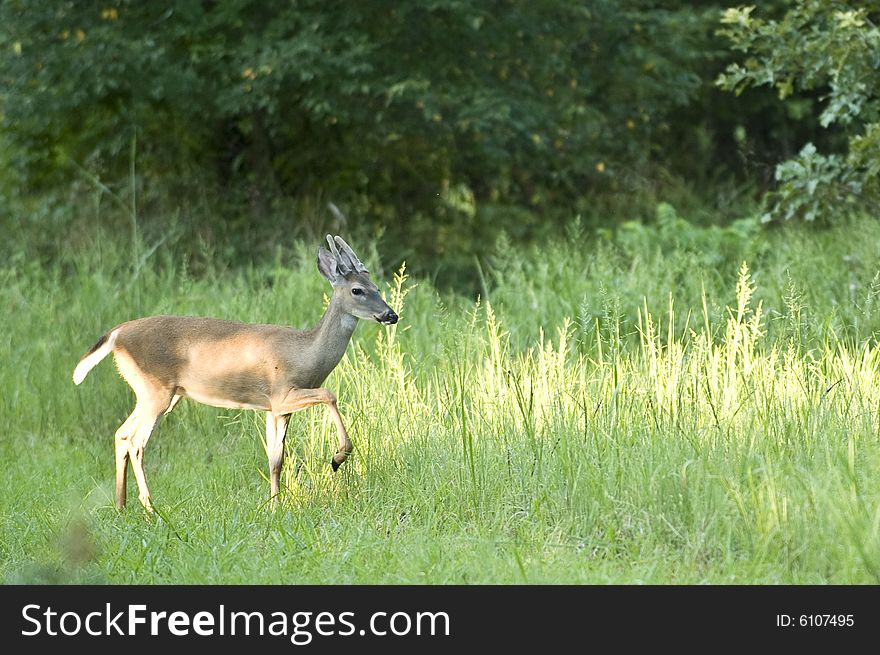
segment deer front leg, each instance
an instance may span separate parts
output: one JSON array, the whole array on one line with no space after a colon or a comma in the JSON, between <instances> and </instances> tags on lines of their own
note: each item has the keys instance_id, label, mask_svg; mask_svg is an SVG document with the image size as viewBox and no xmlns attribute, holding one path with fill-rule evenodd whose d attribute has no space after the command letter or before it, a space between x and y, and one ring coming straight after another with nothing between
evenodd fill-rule
<instances>
[{"instance_id":1,"label":"deer front leg","mask_svg":"<svg viewBox=\"0 0 880 655\"><path fill-rule=\"evenodd\" d=\"M332 468L335 472L347 458L352 451L353 447L338 409L335 395L327 389L319 388L315 389L292 389L279 404L271 409L274 414L289 414L321 403L326 406L337 427L338 437L338 449L331 462Z\"/></svg>"},{"instance_id":2,"label":"deer front leg","mask_svg":"<svg viewBox=\"0 0 880 655\"><path fill-rule=\"evenodd\" d=\"M276 415L270 411L266 418L266 432L267 436L266 443L270 475L270 503L273 510L277 508L278 498L280 491L280 474L284 459L284 441L289 420L289 415Z\"/></svg>"}]
</instances>

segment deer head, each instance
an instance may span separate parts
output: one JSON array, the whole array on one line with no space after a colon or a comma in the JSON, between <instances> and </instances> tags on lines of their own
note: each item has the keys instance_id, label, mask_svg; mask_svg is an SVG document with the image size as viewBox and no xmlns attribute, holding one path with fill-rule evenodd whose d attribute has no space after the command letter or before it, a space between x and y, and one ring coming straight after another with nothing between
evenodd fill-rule
<instances>
[{"instance_id":1,"label":"deer head","mask_svg":"<svg viewBox=\"0 0 880 655\"><path fill-rule=\"evenodd\" d=\"M339 236L333 237L328 234L326 238L331 249L318 248L317 257L318 271L332 284L334 300L338 302L341 310L357 319L373 320L386 325L397 324L398 316L380 296L378 287L370 280L368 270L347 243Z\"/></svg>"}]
</instances>

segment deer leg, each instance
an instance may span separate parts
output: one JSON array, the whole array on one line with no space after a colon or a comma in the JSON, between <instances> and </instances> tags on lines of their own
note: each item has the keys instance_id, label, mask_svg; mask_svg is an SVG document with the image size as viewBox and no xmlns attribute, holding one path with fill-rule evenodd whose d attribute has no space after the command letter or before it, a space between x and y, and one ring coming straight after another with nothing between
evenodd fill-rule
<instances>
[{"instance_id":1,"label":"deer leg","mask_svg":"<svg viewBox=\"0 0 880 655\"><path fill-rule=\"evenodd\" d=\"M347 458L352 451L353 447L337 406L337 401L335 395L327 389L318 388L316 389L292 389L278 405L271 410L276 414L289 414L319 404L324 404L336 424L338 436L338 449L331 462L332 468L335 472Z\"/></svg>"},{"instance_id":2,"label":"deer leg","mask_svg":"<svg viewBox=\"0 0 880 655\"><path fill-rule=\"evenodd\" d=\"M269 462L270 480L270 494L271 506L274 511L277 507L280 490L280 475L284 460L284 441L289 419L288 415L276 416L271 410L267 415L266 421L267 441L267 453Z\"/></svg>"},{"instance_id":3,"label":"deer leg","mask_svg":"<svg viewBox=\"0 0 880 655\"><path fill-rule=\"evenodd\" d=\"M140 403L137 411L138 416L137 423L137 428L132 438L128 439L128 454L137 483L139 492L139 500L147 511L152 512L152 502L143 467L144 451L149 439L161 416L168 408L171 403L172 394L153 397L141 410Z\"/></svg>"},{"instance_id":4,"label":"deer leg","mask_svg":"<svg viewBox=\"0 0 880 655\"><path fill-rule=\"evenodd\" d=\"M128 443L128 452L139 491L138 498L148 512L152 512L152 506L150 494L143 467L144 451L147 442L158 420L158 416L145 416L139 425L137 430Z\"/></svg>"},{"instance_id":5,"label":"deer leg","mask_svg":"<svg viewBox=\"0 0 880 655\"><path fill-rule=\"evenodd\" d=\"M126 478L129 455L128 450L128 441L136 428L137 416L137 408L131 414L115 433L116 480L116 507L120 510L124 509L126 502Z\"/></svg>"},{"instance_id":6,"label":"deer leg","mask_svg":"<svg viewBox=\"0 0 880 655\"><path fill-rule=\"evenodd\" d=\"M269 410L266 414L266 450L269 464L270 482L271 487L270 498L274 503L274 497L277 492L274 482L273 470L275 467L275 462L273 456L277 447L275 445L276 423L274 414ZM280 472L280 464L283 463L283 453L282 460L278 466Z\"/></svg>"},{"instance_id":7,"label":"deer leg","mask_svg":"<svg viewBox=\"0 0 880 655\"><path fill-rule=\"evenodd\" d=\"M338 435L338 446L337 451L331 461L332 470L335 472L339 467L348 457L353 450L353 446L343 422L341 415L338 409L335 397L334 396L332 402L327 405L328 411L336 424Z\"/></svg>"}]
</instances>

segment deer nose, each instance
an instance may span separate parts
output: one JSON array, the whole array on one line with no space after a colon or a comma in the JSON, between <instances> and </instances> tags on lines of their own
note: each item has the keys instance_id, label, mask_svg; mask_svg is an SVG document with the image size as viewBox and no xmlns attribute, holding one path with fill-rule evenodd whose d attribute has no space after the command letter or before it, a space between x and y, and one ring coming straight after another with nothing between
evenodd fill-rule
<instances>
[{"instance_id":1,"label":"deer nose","mask_svg":"<svg viewBox=\"0 0 880 655\"><path fill-rule=\"evenodd\" d=\"M390 325L398 323L398 315L392 310L390 309L381 315L379 319L382 324Z\"/></svg>"}]
</instances>

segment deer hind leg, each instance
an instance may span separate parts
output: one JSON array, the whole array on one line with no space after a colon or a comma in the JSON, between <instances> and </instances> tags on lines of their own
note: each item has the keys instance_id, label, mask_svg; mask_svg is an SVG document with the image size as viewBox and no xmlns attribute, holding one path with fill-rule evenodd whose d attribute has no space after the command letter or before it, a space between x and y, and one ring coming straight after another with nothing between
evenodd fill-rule
<instances>
[{"instance_id":1,"label":"deer hind leg","mask_svg":"<svg viewBox=\"0 0 880 655\"><path fill-rule=\"evenodd\" d=\"M116 480L116 505L117 509L121 510L125 507L126 501L126 478L129 455L128 448L128 441L136 429L137 425L137 411L136 408L115 433Z\"/></svg>"},{"instance_id":2,"label":"deer hind leg","mask_svg":"<svg viewBox=\"0 0 880 655\"><path fill-rule=\"evenodd\" d=\"M273 406L273 412L277 414L289 414L319 404L324 404L336 424L338 436L338 448L331 462L332 470L336 471L352 452L353 447L337 406L337 401L335 395L327 389L319 388L315 389L292 389L279 404L277 408Z\"/></svg>"},{"instance_id":3,"label":"deer hind leg","mask_svg":"<svg viewBox=\"0 0 880 655\"><path fill-rule=\"evenodd\" d=\"M134 412L117 432L116 450L117 456L117 505L121 507L125 501L125 478L126 472L125 459L130 460L139 490L139 500L149 512L153 509L143 467L144 449L161 415L172 409L177 400L175 387L167 387L145 373L128 352L117 347L114 351L114 357L120 373L135 393L137 402Z\"/></svg>"},{"instance_id":4,"label":"deer hind leg","mask_svg":"<svg viewBox=\"0 0 880 655\"><path fill-rule=\"evenodd\" d=\"M270 496L271 506L273 510L277 508L280 489L280 475L284 460L284 442L289 420L289 415L277 415L271 412L267 412L266 423L267 440L266 441L270 475Z\"/></svg>"},{"instance_id":5,"label":"deer hind leg","mask_svg":"<svg viewBox=\"0 0 880 655\"><path fill-rule=\"evenodd\" d=\"M131 437L127 440L128 454L138 487L140 501L147 511L152 511L151 495L148 487L143 466L145 448L161 416L167 409L171 401L172 394L157 391L143 402L139 401L135 411L136 415L136 428Z\"/></svg>"}]
</instances>

